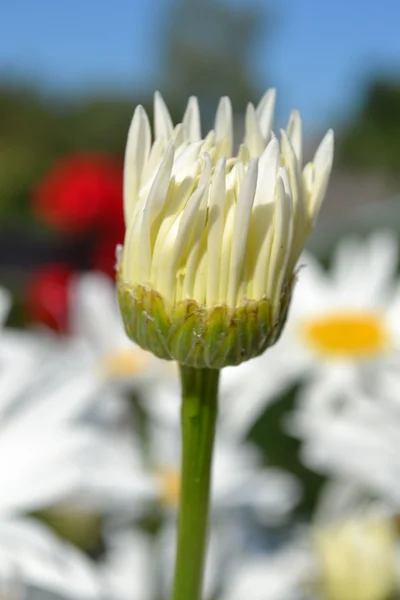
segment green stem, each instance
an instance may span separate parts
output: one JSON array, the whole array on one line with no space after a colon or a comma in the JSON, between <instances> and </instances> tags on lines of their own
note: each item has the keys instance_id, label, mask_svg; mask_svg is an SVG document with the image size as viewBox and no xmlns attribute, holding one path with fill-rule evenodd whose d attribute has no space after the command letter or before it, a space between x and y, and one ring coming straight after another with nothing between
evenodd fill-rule
<instances>
[{"instance_id":1,"label":"green stem","mask_svg":"<svg viewBox=\"0 0 400 600\"><path fill-rule=\"evenodd\" d=\"M218 408L218 389L219 371L210 369L196 369L180 365L180 372L182 387L181 425L182 429L182 458L180 504L178 523L176 563L172 600L201 600L202 584L208 524L209 499L213 445Z\"/></svg>"}]
</instances>

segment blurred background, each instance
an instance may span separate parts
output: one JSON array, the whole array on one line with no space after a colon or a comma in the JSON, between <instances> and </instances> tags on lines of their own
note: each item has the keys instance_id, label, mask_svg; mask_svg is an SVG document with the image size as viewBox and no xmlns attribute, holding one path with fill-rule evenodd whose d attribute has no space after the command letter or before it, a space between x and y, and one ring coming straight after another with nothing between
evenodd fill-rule
<instances>
[{"instance_id":1,"label":"blurred background","mask_svg":"<svg viewBox=\"0 0 400 600\"><path fill-rule=\"evenodd\" d=\"M122 241L121 171L126 134L135 104L142 103L151 114L153 90L160 89L175 120L179 120L189 95L198 95L205 127L210 126L219 96L229 94L236 112L238 133L247 100L257 101L267 87L278 88L276 128L286 124L291 107L298 108L304 121L306 159L311 157L321 136L328 127L334 127L337 138L335 166L319 234L326 244L338 227L354 226L349 215L356 207L378 206L378 212L365 210L365 220L389 219L382 204L392 199L396 210L398 204L400 153L400 40L397 29L400 7L395 0L369 3L367 11L362 0L315 4L314 0L273 2L250 0L158 0L152 3L123 0L100 4L90 0L83 3L76 0L60 5L41 0L32 4L17 0L2 7L3 32L0 42L0 278L21 300L25 296L28 281L48 264L61 266L52 274L61 281L69 269L96 268L112 274L114 243ZM19 304L10 318L21 320L40 316L26 313Z\"/></svg>"},{"instance_id":2,"label":"blurred background","mask_svg":"<svg viewBox=\"0 0 400 600\"><path fill-rule=\"evenodd\" d=\"M240 139L244 111L248 101L257 102L267 87L277 87L276 130L286 125L291 108L299 109L304 125L305 158L310 160L324 132L332 126L336 137L335 162L330 185L317 230L309 246L326 265L338 240L347 232L366 232L382 226L400 234L400 7L398 0L316 2L312 0L282 0L278 3L264 0L116 0L102 3L92 0L63 2L14 0L2 6L0 46L0 284L12 291L13 303L7 325L22 327L43 324L63 334L68 330L68 282L76 272L99 271L113 278L115 245L123 242L122 171L125 140L134 108L140 102L152 116L154 90L161 90L175 122L180 120L189 95L198 95L203 121L203 131L211 125L220 95L230 96L236 114L235 125ZM272 406L255 427L251 437L267 451L271 465L283 467L300 478L306 491L300 509L310 515L323 479L296 459L299 443L275 426L293 403L293 389L279 403Z\"/></svg>"}]
</instances>

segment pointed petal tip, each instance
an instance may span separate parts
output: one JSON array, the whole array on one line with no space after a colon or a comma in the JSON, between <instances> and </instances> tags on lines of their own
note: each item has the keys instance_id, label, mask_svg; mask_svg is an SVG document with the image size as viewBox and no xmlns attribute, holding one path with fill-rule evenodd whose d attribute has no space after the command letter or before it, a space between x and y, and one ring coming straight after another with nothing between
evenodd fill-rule
<instances>
[{"instance_id":1,"label":"pointed petal tip","mask_svg":"<svg viewBox=\"0 0 400 600\"><path fill-rule=\"evenodd\" d=\"M318 147L316 151L315 156L313 161L316 166L316 168L321 166L322 163L331 165L333 161L334 147L334 134L333 129L329 129L323 138Z\"/></svg>"}]
</instances>

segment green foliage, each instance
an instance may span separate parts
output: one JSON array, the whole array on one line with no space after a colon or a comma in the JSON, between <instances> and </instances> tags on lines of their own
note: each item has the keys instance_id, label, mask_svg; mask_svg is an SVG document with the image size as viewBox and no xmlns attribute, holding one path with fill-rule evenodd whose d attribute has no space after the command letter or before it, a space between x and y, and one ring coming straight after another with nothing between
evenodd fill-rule
<instances>
[{"instance_id":1,"label":"green foliage","mask_svg":"<svg viewBox=\"0 0 400 600\"><path fill-rule=\"evenodd\" d=\"M232 7L218 0L175 0L169 13L169 27L166 31L165 72L165 80L162 89L168 99L168 103L175 111L180 112L185 104L189 95L198 96L206 127L210 126L218 100L222 96L227 95L231 98L235 111L243 112L248 101L259 97L251 75L251 53L261 21L261 13L254 7Z\"/></svg>"},{"instance_id":2,"label":"green foliage","mask_svg":"<svg viewBox=\"0 0 400 600\"><path fill-rule=\"evenodd\" d=\"M381 170L398 176L400 172L400 82L393 80L374 79L368 86L363 104L359 114L354 121L348 127L338 145L338 157L342 163L360 168Z\"/></svg>"},{"instance_id":3,"label":"green foliage","mask_svg":"<svg viewBox=\"0 0 400 600\"><path fill-rule=\"evenodd\" d=\"M2 135L0 142L0 223L35 223L30 207L30 197L35 186L61 156L77 152L100 152L123 156L126 136L134 106L137 102L133 99L110 97L89 99L79 102L47 101L32 89L4 82L0 87L0 128ZM36 224L37 230L41 226Z\"/></svg>"},{"instance_id":4,"label":"green foliage","mask_svg":"<svg viewBox=\"0 0 400 600\"><path fill-rule=\"evenodd\" d=\"M302 498L296 509L297 514L303 517L310 518L314 511L322 487L326 480L324 477L309 469L303 464L299 455L301 447L301 442L286 433L284 426L285 421L294 409L298 390L298 386L294 386L279 397L277 401L267 406L265 412L253 428L250 434L250 439L260 447L265 453L269 466L280 468L296 477L302 488Z\"/></svg>"}]
</instances>

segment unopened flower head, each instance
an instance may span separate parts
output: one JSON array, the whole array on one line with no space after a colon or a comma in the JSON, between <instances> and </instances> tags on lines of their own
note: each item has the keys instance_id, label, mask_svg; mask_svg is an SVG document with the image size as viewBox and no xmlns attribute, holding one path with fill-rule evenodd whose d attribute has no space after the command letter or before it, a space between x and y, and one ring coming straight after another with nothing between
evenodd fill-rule
<instances>
[{"instance_id":1,"label":"unopened flower head","mask_svg":"<svg viewBox=\"0 0 400 600\"><path fill-rule=\"evenodd\" d=\"M135 342L163 358L174 359L189 366L218 368L239 363L259 354L276 341L285 321L294 280L294 269L307 237L312 229L327 187L333 156L333 132L329 131L321 143L313 160L302 169L302 129L299 113L293 111L286 131L281 131L280 142L271 131L276 92L269 90L256 108L249 103L245 117L245 136L237 154L233 154L233 124L231 103L228 97L222 98L217 109L214 129L202 138L197 98L190 98L181 123L174 127L166 106L160 95L156 92L154 107L154 142L146 112L140 105L136 109L129 132L125 160L124 201L126 228L125 244L118 261L118 287L121 310L127 333Z\"/></svg>"}]
</instances>

